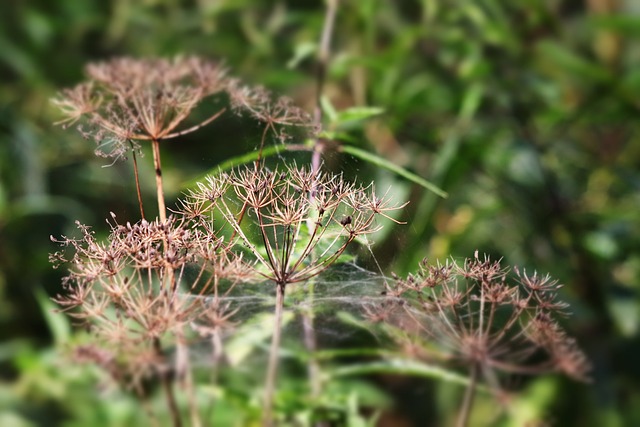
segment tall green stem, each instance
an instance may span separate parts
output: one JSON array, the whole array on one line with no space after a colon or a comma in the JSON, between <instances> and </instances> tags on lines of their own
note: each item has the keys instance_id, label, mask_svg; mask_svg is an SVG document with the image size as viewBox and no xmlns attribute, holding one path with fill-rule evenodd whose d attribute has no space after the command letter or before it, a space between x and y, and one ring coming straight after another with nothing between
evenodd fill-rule
<instances>
[{"instance_id":1,"label":"tall green stem","mask_svg":"<svg viewBox=\"0 0 640 427\"><path fill-rule=\"evenodd\" d=\"M322 98L330 55L331 42L338 6L338 0L328 0L320 42L320 46L317 59L316 80L316 102L314 114L314 122L317 127L321 126L322 122ZM308 289L309 309L303 312L302 316L304 339L305 346L310 355L308 369L308 373L311 390L311 398L317 398L320 394L320 367L314 355L317 348L317 343L314 325L314 316L311 302L314 296L314 287L312 282ZM320 168L323 144L316 138L314 146L311 163L312 171L317 172ZM309 193L310 201L313 201L314 190Z\"/></svg>"},{"instance_id":2,"label":"tall green stem","mask_svg":"<svg viewBox=\"0 0 640 427\"><path fill-rule=\"evenodd\" d=\"M265 390L263 406L263 427L269 427L273 426L273 402L278 365L278 360L281 337L281 328L284 302L285 288L284 284L277 284L276 289L276 300L274 328L269 356L267 375L265 383Z\"/></svg>"},{"instance_id":3,"label":"tall green stem","mask_svg":"<svg viewBox=\"0 0 640 427\"><path fill-rule=\"evenodd\" d=\"M470 380L467 386L461 408L459 413L457 422L455 427L466 427L468 424L469 418L473 404L474 397L475 397L477 381L479 373L479 368L478 364L474 363L471 369L470 376Z\"/></svg>"},{"instance_id":4,"label":"tall green stem","mask_svg":"<svg viewBox=\"0 0 640 427\"><path fill-rule=\"evenodd\" d=\"M322 122L322 99L330 55L331 41L339 0L327 0L327 6L317 59L316 70L316 104L314 114L314 122L316 126L320 126ZM312 169L315 173L320 167L322 149L322 144L319 139L316 139L312 157Z\"/></svg>"},{"instance_id":5,"label":"tall green stem","mask_svg":"<svg viewBox=\"0 0 640 427\"><path fill-rule=\"evenodd\" d=\"M161 383L165 393L165 397L166 397L170 415L172 420L172 425L175 427L182 427L182 421L173 389L173 387L170 375L166 370L160 373ZM153 347L156 354L161 360L165 360L165 356L161 346L160 339L158 338L154 338L153 343Z\"/></svg>"}]
</instances>

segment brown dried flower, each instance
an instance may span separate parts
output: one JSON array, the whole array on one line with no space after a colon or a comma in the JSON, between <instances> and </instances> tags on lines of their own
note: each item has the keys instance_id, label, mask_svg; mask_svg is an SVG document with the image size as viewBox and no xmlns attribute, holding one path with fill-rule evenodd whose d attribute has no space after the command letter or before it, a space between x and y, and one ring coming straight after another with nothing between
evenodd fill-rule
<instances>
[{"instance_id":1,"label":"brown dried flower","mask_svg":"<svg viewBox=\"0 0 640 427\"><path fill-rule=\"evenodd\" d=\"M590 367L586 358L573 339L568 336L554 319L555 315L563 315L567 305L556 300L556 291L561 287L547 276L529 275L517 271L515 279L508 277L508 270L486 256L481 259L476 252L475 257L466 259L462 267L454 262L432 265L425 261L421 265L419 273L403 279L397 278L395 285L388 290L389 301L380 308L382 315L378 317L370 307L365 315L370 318L384 320L389 328L389 335L400 343L401 348L414 347L422 348L426 358L449 361L468 370L470 381L458 425L466 424L472 398L479 377L483 377L499 396L502 392L501 376L512 374L538 374L557 371L577 380L587 381Z\"/></svg>"},{"instance_id":2,"label":"brown dried flower","mask_svg":"<svg viewBox=\"0 0 640 427\"><path fill-rule=\"evenodd\" d=\"M235 170L230 173L210 177L188 196L181 210L182 215L193 219L199 228L209 233L235 237L228 244L237 245L250 253L257 260L258 271L264 278L282 286L292 283L303 282L325 270L343 254L348 245L359 237L373 233L380 228L375 218L381 216L389 218L387 212L400 208L391 204L388 199L380 199L372 191L372 187L359 187L345 181L340 177L293 166L282 171L250 168ZM225 219L215 224L217 214Z\"/></svg>"},{"instance_id":3,"label":"brown dried flower","mask_svg":"<svg viewBox=\"0 0 640 427\"><path fill-rule=\"evenodd\" d=\"M341 176L331 175L293 166L281 171L271 171L257 164L255 168L238 169L229 173L210 177L182 203L181 214L193 221L196 228L204 233L227 237L227 248L242 251L254 260L254 267L259 275L276 285L275 321L265 387L264 418L269 421L275 384L285 290L291 284L304 282L321 273L338 261L349 245L357 239L377 231L381 227L375 220L380 216L389 218L387 212L400 208L373 194L372 187L359 187L343 180Z\"/></svg>"},{"instance_id":4,"label":"brown dried flower","mask_svg":"<svg viewBox=\"0 0 640 427\"><path fill-rule=\"evenodd\" d=\"M85 117L89 128L79 128L87 136L93 137L100 146L99 155L119 158L130 149L129 142L136 140L161 140L171 138L191 132L215 119L218 113L197 125L180 131L176 130L199 103L206 97L227 89L229 82L225 69L220 66L197 57L179 57L172 60L155 58L137 59L123 57L109 61L89 64L86 69L88 81L73 88L62 91L53 101L67 117L59 123L71 124ZM106 141L112 144L111 151L103 151Z\"/></svg>"},{"instance_id":5,"label":"brown dried flower","mask_svg":"<svg viewBox=\"0 0 640 427\"><path fill-rule=\"evenodd\" d=\"M453 262L444 265L423 263L419 274L403 279L397 279L393 294L407 303L400 306L414 322L429 322L422 329L439 344L443 352L464 365L479 365L483 372L496 371L527 374L540 373L556 370L580 380L587 380L588 364L575 345L553 319L554 315L562 314L567 305L556 301L557 282L535 274L531 276L518 272L516 282L507 277L508 271L497 262L486 257L482 260L477 253L474 258L466 259L462 268ZM580 366L572 366L567 370L569 363L556 363L561 360L582 360ZM546 354L548 358L533 360L532 356Z\"/></svg>"},{"instance_id":6,"label":"brown dried flower","mask_svg":"<svg viewBox=\"0 0 640 427\"><path fill-rule=\"evenodd\" d=\"M112 214L111 234L104 242L98 241L89 227L77 224L83 236L79 239L63 238L55 241L68 249L51 255L56 264L65 263L69 265L69 275L64 279L65 295L59 295L54 299L62 308L89 328L98 346L102 345L116 355L106 359L110 373L118 366L121 372L112 376L129 381L136 388L145 376L161 376L173 369L161 348L165 342L180 346L193 330L206 336L219 333L234 313L215 301L225 293L219 287L221 280L227 280L233 285L237 281L251 280L254 276L245 263L226 251L219 240L187 226L186 221L171 216L166 222L142 220L134 224L119 225ZM91 360L104 353L94 346L87 359ZM217 319L213 329L203 330L202 325L211 323L211 319ZM198 297L203 295L213 295L213 299ZM175 367L175 372L186 369Z\"/></svg>"}]
</instances>

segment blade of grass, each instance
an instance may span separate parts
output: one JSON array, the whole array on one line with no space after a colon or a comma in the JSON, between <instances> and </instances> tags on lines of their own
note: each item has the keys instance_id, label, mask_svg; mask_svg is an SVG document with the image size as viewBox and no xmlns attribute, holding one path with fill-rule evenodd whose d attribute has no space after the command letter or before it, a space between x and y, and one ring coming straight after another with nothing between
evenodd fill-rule
<instances>
[{"instance_id":1,"label":"blade of grass","mask_svg":"<svg viewBox=\"0 0 640 427\"><path fill-rule=\"evenodd\" d=\"M339 151L345 152L379 167L386 169L402 177L419 185L443 198L449 197L447 193L435 185L421 177L391 162L376 155L361 149L346 145L339 147Z\"/></svg>"},{"instance_id":2,"label":"blade of grass","mask_svg":"<svg viewBox=\"0 0 640 427\"><path fill-rule=\"evenodd\" d=\"M208 175L215 175L221 172L233 169L235 167L252 162L260 158L264 158L279 154L283 150L287 150L286 146L274 146L276 145L263 148L261 153L257 150L238 156L234 157L223 162L205 173L190 180L183 184L183 188L193 187L197 182L204 181Z\"/></svg>"},{"instance_id":3,"label":"blade of grass","mask_svg":"<svg viewBox=\"0 0 640 427\"><path fill-rule=\"evenodd\" d=\"M460 385L465 387L470 383L471 379L455 372L449 371L440 367L426 364L411 360L396 358L387 360L356 364L348 366L336 368L326 373L331 378L368 374L389 374L404 375L432 379ZM487 391L486 387L478 386L478 390Z\"/></svg>"}]
</instances>

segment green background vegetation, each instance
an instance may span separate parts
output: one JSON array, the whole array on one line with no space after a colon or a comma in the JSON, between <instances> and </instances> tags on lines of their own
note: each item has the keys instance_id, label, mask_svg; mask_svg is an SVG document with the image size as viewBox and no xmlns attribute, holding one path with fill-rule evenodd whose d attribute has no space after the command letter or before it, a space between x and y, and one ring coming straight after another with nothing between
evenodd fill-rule
<instances>
[{"instance_id":1,"label":"green background vegetation","mask_svg":"<svg viewBox=\"0 0 640 427\"><path fill-rule=\"evenodd\" d=\"M334 149L324 155L327 167L364 181L373 180L411 202L402 215L407 226L388 227L374 250L385 271L406 274L423 258L471 257L475 249L528 269L550 274L565 284L561 296L570 303L573 314L564 324L585 349L594 366L592 384L586 385L551 376L518 382L522 391L512 404L523 417L528 414L556 425L607 426L640 425L640 377L638 329L640 322L640 132L640 8L634 1L576 0L342 0L339 7L325 94L337 111L356 106L379 106L385 112L368 121L338 124L342 143L373 152L435 183L450 195L445 200L410 182ZM170 56L183 53L223 59L237 76L294 98L299 105L312 110L315 96L314 56L324 20L324 1L143 0L11 0L3 2L0 18L0 426L88 426L143 425L144 415L126 395L103 401L92 374L65 361L58 352L68 330L64 320L51 314L47 296L59 293L61 272L51 269L47 255L55 249L48 236L71 233L76 219L104 233L109 210L122 219L136 218L137 210L130 163L123 162L101 169L107 162L94 156L92 143L51 124L60 118L49 101L56 91L83 80L83 64L117 55ZM186 183L224 161L255 149L258 132L232 117L217 122L198 133L164 147L165 174L169 200L184 192ZM397 403L386 418L408 426L447 423L461 390L442 383L400 378L374 381ZM476 411L490 413L495 403L481 397ZM151 154L146 152L142 167L151 170ZM153 195L153 181L142 182Z\"/></svg>"}]
</instances>

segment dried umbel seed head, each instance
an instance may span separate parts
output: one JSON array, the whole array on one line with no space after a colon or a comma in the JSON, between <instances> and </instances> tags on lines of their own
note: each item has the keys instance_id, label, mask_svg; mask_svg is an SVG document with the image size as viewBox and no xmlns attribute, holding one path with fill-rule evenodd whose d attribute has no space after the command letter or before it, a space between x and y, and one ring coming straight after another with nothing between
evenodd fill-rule
<instances>
[{"instance_id":1,"label":"dried umbel seed head","mask_svg":"<svg viewBox=\"0 0 640 427\"><path fill-rule=\"evenodd\" d=\"M341 176L327 174L293 166L283 170L270 171L264 168L244 168L209 178L195 190L191 192L183 204L182 213L194 221L196 228L218 235L227 235L229 247L250 252L257 263L258 272L264 277L281 285L304 281L322 272L340 257L351 242L376 231L381 227L376 218L383 217L391 219L387 213L402 207L393 205L389 200L375 195L372 186L360 187L344 181Z\"/></svg>"},{"instance_id":2,"label":"dried umbel seed head","mask_svg":"<svg viewBox=\"0 0 640 427\"><path fill-rule=\"evenodd\" d=\"M97 240L90 228L79 224L81 235L80 239L63 238L54 240L66 248L51 257L55 262L68 264L69 274L64 280L65 294L53 298L62 308L89 328L97 348L109 348L118 360L117 365L103 355L107 352L94 351L86 354L111 371L117 367L124 372L119 378L133 379L167 370L168 364L158 347L158 341L181 342L189 335L203 334L202 325L210 324L215 312L231 326L230 318L234 313L226 309L215 311L208 301L213 294L215 302L226 293L219 286L223 280L229 289L236 283L254 279L253 270L240 258L228 252L220 240L212 236L204 235L200 230L186 227L184 220L174 216L164 222L160 221L118 224L112 214L110 236L103 241ZM214 330L218 332L226 325L217 320Z\"/></svg>"},{"instance_id":3,"label":"dried umbel seed head","mask_svg":"<svg viewBox=\"0 0 640 427\"><path fill-rule=\"evenodd\" d=\"M237 80L232 83L229 92L232 110L238 113L247 113L260 122L264 123L265 127L261 144L264 145L266 135L270 131L282 144L290 138L290 132L292 128L299 128L307 130L314 134L320 131L316 127L310 114L294 104L289 97L276 97L269 91L263 87L252 87L244 85Z\"/></svg>"},{"instance_id":4,"label":"dried umbel seed head","mask_svg":"<svg viewBox=\"0 0 640 427\"><path fill-rule=\"evenodd\" d=\"M391 331L398 329L403 333L391 333L392 337L401 341L409 341L414 345L423 341L422 348L434 350L438 357L448 359L462 366L478 368L492 386L499 390L498 374L536 374L553 371L560 372L578 380L588 380L589 364L573 339L566 334L553 318L558 315L565 315L566 304L556 301L559 286L547 276L527 275L518 271L515 277L511 277L508 270L487 257L481 258L477 254L460 266L454 262L433 265L426 262L421 265L420 272L405 279L398 278L395 285L388 293L394 301L401 299L403 304L386 305L383 309ZM396 308L391 314L390 307ZM412 330L417 333L408 334Z\"/></svg>"},{"instance_id":5,"label":"dried umbel seed head","mask_svg":"<svg viewBox=\"0 0 640 427\"><path fill-rule=\"evenodd\" d=\"M161 140L175 137L193 131L215 119L218 112L199 124L186 129L178 129L195 107L205 98L213 94L227 90L231 82L226 75L226 70L218 64L193 56L170 59L152 58L142 59L116 58L106 62L90 63L86 69L88 80L74 88L62 91L53 101L62 111L66 118L58 123L69 125L83 118L84 126L79 128L84 135L93 138L101 147L97 153L102 156L121 157L130 147L129 142L140 140ZM106 144L111 144L110 151L105 151Z\"/></svg>"},{"instance_id":6,"label":"dried umbel seed head","mask_svg":"<svg viewBox=\"0 0 640 427\"><path fill-rule=\"evenodd\" d=\"M182 125L195 108L206 98L217 93L225 93L229 96L232 109L237 112L246 112L255 119L265 124L261 146L264 146L266 136L269 132L283 142L289 138L289 129L298 128L315 131L313 121L308 113L293 104L292 100L286 97L277 97L263 87L250 87L228 76L225 68L216 63L193 56L170 59L158 58L137 59L126 57L88 64L86 68L87 80L73 88L63 90L53 99L53 103L60 108L65 118L57 123L67 126L80 121L78 128L85 137L94 139L99 146L96 154L105 157L121 158L128 150L137 148L140 140L164 140L177 137L194 131L216 119L224 110L218 111L200 123L184 128Z\"/></svg>"}]
</instances>

